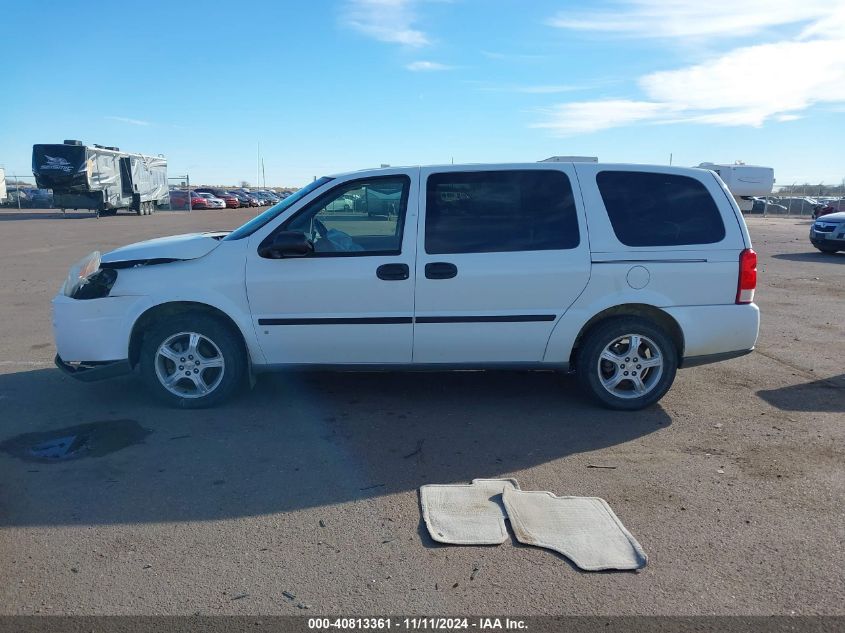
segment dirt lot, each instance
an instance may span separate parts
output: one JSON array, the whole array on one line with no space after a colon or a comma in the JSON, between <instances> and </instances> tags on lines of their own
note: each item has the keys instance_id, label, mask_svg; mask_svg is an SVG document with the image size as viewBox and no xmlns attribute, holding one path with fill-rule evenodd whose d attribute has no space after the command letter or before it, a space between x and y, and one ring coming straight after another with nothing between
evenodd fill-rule
<instances>
[{"instance_id":1,"label":"dirt lot","mask_svg":"<svg viewBox=\"0 0 845 633\"><path fill-rule=\"evenodd\" d=\"M170 411L152 403L131 376L91 385L76 382L54 369L49 304L70 263L88 252L160 235L237 226L254 211L203 211L109 218L4 211L0 213L0 442L21 434L95 423L112 433L108 454L60 463L35 463L0 453L0 614L162 614L268 613L291 614L842 614L845 601L845 442L845 325L845 253L826 257L809 246L807 220L753 218L748 221L760 261L759 303L764 317L758 352L738 360L683 371L660 405L636 414L614 413L595 408L579 394L572 378L520 373L276 375L259 378L256 388L216 411ZM640 573L581 573L551 552L510 542L500 547L452 547L433 544L421 526L417 490L420 485L500 476L516 477L523 488L604 497L649 554L649 565Z\"/></svg>"}]
</instances>

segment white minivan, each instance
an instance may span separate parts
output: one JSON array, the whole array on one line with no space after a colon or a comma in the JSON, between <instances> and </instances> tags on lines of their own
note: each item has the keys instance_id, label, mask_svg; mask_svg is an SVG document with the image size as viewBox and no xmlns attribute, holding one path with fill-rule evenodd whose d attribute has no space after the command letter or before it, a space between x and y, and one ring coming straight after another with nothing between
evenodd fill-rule
<instances>
[{"instance_id":1,"label":"white minivan","mask_svg":"<svg viewBox=\"0 0 845 633\"><path fill-rule=\"evenodd\" d=\"M635 410L657 402L671 386L677 369L740 356L755 348L760 314L754 302L756 259L743 218L719 176L705 169L590 163L534 163L373 169L320 178L230 233L189 234L137 243L100 256L96 251L75 265L52 305L58 367L84 381L137 371L154 392L178 407L204 407L221 402L255 373L286 368L357 369L471 369L516 368L574 371L582 386L599 402L614 409Z\"/></svg>"}]
</instances>

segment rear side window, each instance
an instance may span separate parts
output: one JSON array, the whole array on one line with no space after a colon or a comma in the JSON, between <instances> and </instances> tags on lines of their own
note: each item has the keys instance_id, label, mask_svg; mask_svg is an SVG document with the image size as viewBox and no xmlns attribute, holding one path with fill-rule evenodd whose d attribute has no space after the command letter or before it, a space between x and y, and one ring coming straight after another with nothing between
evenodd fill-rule
<instances>
[{"instance_id":1,"label":"rear side window","mask_svg":"<svg viewBox=\"0 0 845 633\"><path fill-rule=\"evenodd\" d=\"M708 244L719 242L725 237L725 229L719 209L703 184L692 177L657 173L621 171L604 171L597 174L597 184L615 234L618 240L625 245L636 247Z\"/></svg>"},{"instance_id":2,"label":"rear side window","mask_svg":"<svg viewBox=\"0 0 845 633\"><path fill-rule=\"evenodd\" d=\"M426 202L425 249L430 254L476 253L571 249L577 247L580 241L577 218L570 181L564 173L554 170L515 170L509 171L454 172L433 174L427 179Z\"/></svg>"}]
</instances>

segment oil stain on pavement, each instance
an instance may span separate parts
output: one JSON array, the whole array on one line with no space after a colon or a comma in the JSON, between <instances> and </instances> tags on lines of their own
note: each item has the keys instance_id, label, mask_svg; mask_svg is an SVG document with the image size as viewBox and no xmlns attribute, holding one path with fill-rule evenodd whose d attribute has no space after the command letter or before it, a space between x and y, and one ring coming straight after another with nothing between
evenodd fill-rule
<instances>
[{"instance_id":1,"label":"oil stain on pavement","mask_svg":"<svg viewBox=\"0 0 845 633\"><path fill-rule=\"evenodd\" d=\"M43 432L21 434L5 440L0 444L0 451L26 461L42 463L62 462L90 457L100 457L143 442L152 431L141 426L137 421L130 419L117 419L100 421Z\"/></svg>"}]
</instances>

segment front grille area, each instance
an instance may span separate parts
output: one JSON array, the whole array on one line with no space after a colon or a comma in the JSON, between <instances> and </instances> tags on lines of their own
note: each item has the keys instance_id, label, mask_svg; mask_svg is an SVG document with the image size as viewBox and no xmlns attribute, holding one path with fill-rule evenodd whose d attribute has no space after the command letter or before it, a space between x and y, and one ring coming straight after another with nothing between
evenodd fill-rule
<instances>
[{"instance_id":1,"label":"front grille area","mask_svg":"<svg viewBox=\"0 0 845 633\"><path fill-rule=\"evenodd\" d=\"M821 233L828 233L833 232L838 225L834 224L829 224L825 225L815 224L813 228L816 232Z\"/></svg>"}]
</instances>

